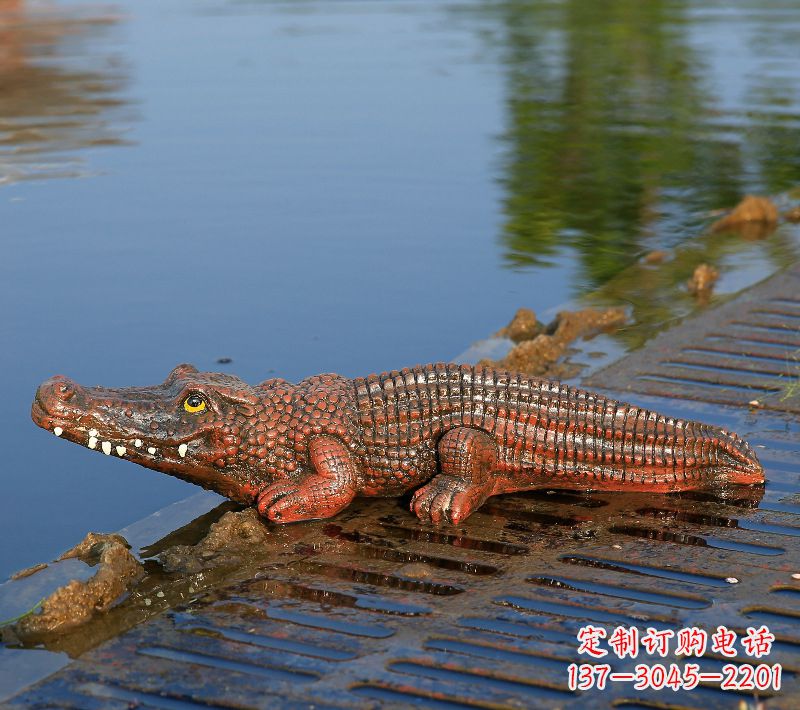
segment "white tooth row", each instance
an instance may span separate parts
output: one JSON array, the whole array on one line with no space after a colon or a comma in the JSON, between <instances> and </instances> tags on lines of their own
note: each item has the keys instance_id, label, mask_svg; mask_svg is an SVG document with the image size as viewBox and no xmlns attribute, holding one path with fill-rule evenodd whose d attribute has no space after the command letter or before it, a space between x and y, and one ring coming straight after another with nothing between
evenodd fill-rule
<instances>
[{"instance_id":1,"label":"white tooth row","mask_svg":"<svg viewBox=\"0 0 800 710\"><path fill-rule=\"evenodd\" d=\"M95 450L99 441L97 437L99 432L95 429L91 429L88 433L89 437L88 442L88 448ZM104 440L101 444L101 449L105 455L110 455L112 450L112 443ZM126 446L118 445L113 447L119 457L123 457L127 452ZM188 445L183 443L178 446L178 452L181 458L185 457L188 450ZM53 430L54 434L60 437L63 433L63 429L57 425ZM157 449L152 446L147 448L147 452L151 455L156 455ZM136 438L133 445L139 449L143 444L142 440Z\"/></svg>"}]
</instances>

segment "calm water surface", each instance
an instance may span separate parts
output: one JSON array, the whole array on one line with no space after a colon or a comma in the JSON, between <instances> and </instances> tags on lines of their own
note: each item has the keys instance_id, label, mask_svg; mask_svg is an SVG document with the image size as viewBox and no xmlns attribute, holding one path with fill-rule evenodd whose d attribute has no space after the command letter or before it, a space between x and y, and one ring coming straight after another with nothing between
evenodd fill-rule
<instances>
[{"instance_id":1,"label":"calm water surface","mask_svg":"<svg viewBox=\"0 0 800 710\"><path fill-rule=\"evenodd\" d=\"M0 217L4 246L0 266L2 494L0 501L0 580L18 568L51 558L92 530L113 531L196 490L188 484L57 441L29 422L29 404L38 382L59 371L85 384L136 385L158 382L181 360L205 369L227 369L254 383L277 373L291 380L324 370L353 375L452 356L502 325L520 304L544 313L590 292L630 301L648 328L675 316L677 306L650 290L626 286L625 269L653 248L729 260L730 268L762 274L796 257L797 240L784 230L760 242L697 240L711 211L730 205L746 192L779 193L800 185L800 10L796 2L574 1L554 2L196 2L28 3L0 1ZM675 258L665 281L678 284L697 261Z\"/></svg>"}]
</instances>

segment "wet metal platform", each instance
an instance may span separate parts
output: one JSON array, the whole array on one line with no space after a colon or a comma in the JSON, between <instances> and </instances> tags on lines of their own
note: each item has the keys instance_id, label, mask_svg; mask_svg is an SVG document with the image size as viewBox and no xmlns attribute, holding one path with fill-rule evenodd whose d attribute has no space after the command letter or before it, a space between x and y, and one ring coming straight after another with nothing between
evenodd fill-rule
<instances>
[{"instance_id":1,"label":"wet metal platform","mask_svg":"<svg viewBox=\"0 0 800 710\"><path fill-rule=\"evenodd\" d=\"M746 407L755 399L759 407L800 414L800 266L796 265L750 289L725 305L690 319L650 340L646 346L588 378L585 386L674 397Z\"/></svg>"},{"instance_id":2,"label":"wet metal platform","mask_svg":"<svg viewBox=\"0 0 800 710\"><path fill-rule=\"evenodd\" d=\"M785 404L770 368L780 343L799 343L796 332L775 323L800 323L800 304L795 297L800 271L788 271L608 370L622 397L678 415L699 418L740 431L756 447L769 479L765 489L742 489L716 496L701 492L663 496L542 491L494 498L460 527L436 529L422 525L406 510L407 500L360 500L333 521L270 528L269 540L248 563L212 580L202 570L165 585L166 595L152 588L146 601L163 612L78 656L70 665L8 701L8 708L319 708L560 708L564 707L675 708L796 708L800 703L800 426L786 415L639 396L641 391L737 405L758 397L768 409L798 411L794 403ZM578 654L576 633L588 623L612 632L617 626L672 631L697 626L712 634L721 624L743 636L748 627L768 626L776 639L769 656L759 659L740 653L733 661L709 649L699 658L638 656L597 660ZM609 662L614 672L633 672L638 663L697 663L702 673L720 673L725 664L782 664L782 690L721 690L719 682L703 681L695 690L635 690L631 681L608 682L606 689L570 690L567 680L570 663ZM195 541L229 505L150 547L149 555L174 543ZM736 363L733 369L703 365L716 347L724 349L716 363ZM745 351L759 354L761 369L749 375ZM658 353L666 353L651 369L643 366Z\"/></svg>"}]
</instances>

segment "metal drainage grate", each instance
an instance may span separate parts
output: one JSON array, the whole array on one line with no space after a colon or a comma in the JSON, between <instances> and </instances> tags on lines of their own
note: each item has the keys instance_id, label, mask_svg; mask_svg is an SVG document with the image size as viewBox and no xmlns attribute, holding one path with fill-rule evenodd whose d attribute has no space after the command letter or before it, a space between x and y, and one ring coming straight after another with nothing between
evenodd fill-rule
<instances>
[{"instance_id":1,"label":"metal drainage grate","mask_svg":"<svg viewBox=\"0 0 800 710\"><path fill-rule=\"evenodd\" d=\"M674 396L717 403L745 406L756 399L761 407L800 414L800 266L794 266L761 283L727 304L689 320L649 341L642 349L595 373L586 381L587 386L618 391L630 391L661 396Z\"/></svg>"},{"instance_id":2,"label":"metal drainage grate","mask_svg":"<svg viewBox=\"0 0 800 710\"><path fill-rule=\"evenodd\" d=\"M560 708L574 704L598 707L681 709L757 707L794 708L800 704L800 580L800 504L800 440L796 425L763 413L747 437L757 447L769 479L765 489L745 489L721 498L705 491L663 496L542 491L493 499L458 529L422 527L399 500L360 500L334 520L274 528L263 550L265 563L236 570L196 600L167 612L83 654L70 665L8 701L8 708L206 708ZM758 398L766 407L797 411L798 399L784 398L783 363L799 345L800 299L795 297L800 270L783 273L727 305L677 329L594 378L599 386L735 404ZM780 692L727 691L707 682L690 691L636 691L629 682L610 683L606 690L570 691L567 682L569 664L587 660L577 654L576 632L588 622L611 631L618 625L674 631L693 625L711 632L721 624L743 635L747 627L766 624L777 638L767 662L783 664L783 688ZM701 672L718 673L729 660L708 650L697 662ZM649 403L676 416L695 417L690 405L674 401ZM632 671L637 663L654 661L643 656L610 661L614 672ZM720 409L704 419L740 430L742 423ZM184 534L180 531L150 548L163 548ZM756 665L764 661L739 654L735 662ZM197 525L207 528L215 516L206 514Z\"/></svg>"},{"instance_id":3,"label":"metal drainage grate","mask_svg":"<svg viewBox=\"0 0 800 710\"><path fill-rule=\"evenodd\" d=\"M362 500L335 520L275 529L265 552L269 562L245 578L226 582L190 605L170 611L82 655L69 666L9 701L9 708L249 708L306 707L558 708L578 702L596 707L667 708L732 708L753 700L752 692L731 692L708 684L691 691L635 692L629 683L614 683L606 691L571 692L567 685L567 667L576 660L576 633L587 621L611 631L617 625L673 629L696 625L713 631L720 623L743 634L747 626L766 624L779 638L768 661L783 663L783 691L762 693L769 709L797 707L800 696L800 585L790 575L800 570L800 508L790 495L798 489L797 443L755 435L770 477L766 491L745 491L740 498L716 498L705 493L664 496L539 491L497 498L458 529L434 529L420 525L396 500ZM698 661L703 671L718 672L727 660L710 652ZM639 660L611 661L615 671L631 670Z\"/></svg>"}]
</instances>

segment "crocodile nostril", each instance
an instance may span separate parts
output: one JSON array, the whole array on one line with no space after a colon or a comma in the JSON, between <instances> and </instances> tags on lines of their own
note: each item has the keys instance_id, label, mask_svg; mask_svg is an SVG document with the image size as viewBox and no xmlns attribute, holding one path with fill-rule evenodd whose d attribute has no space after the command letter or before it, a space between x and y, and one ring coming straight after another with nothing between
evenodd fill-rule
<instances>
[{"instance_id":1,"label":"crocodile nostril","mask_svg":"<svg viewBox=\"0 0 800 710\"><path fill-rule=\"evenodd\" d=\"M78 392L78 387L74 382L63 376L55 376L41 385L37 393L37 397L41 403L45 405L52 405L58 403L65 403L71 400Z\"/></svg>"},{"instance_id":2,"label":"crocodile nostril","mask_svg":"<svg viewBox=\"0 0 800 710\"><path fill-rule=\"evenodd\" d=\"M63 401L67 401L73 397L75 393L75 389L70 383L63 382L56 386L56 393L59 398Z\"/></svg>"}]
</instances>

